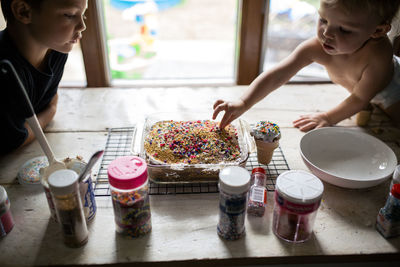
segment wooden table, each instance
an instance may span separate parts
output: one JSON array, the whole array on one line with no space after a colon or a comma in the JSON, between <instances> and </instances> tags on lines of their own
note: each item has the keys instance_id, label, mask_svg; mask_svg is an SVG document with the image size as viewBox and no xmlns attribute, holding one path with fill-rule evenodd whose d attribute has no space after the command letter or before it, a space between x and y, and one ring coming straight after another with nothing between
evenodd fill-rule
<instances>
[{"instance_id":1,"label":"wooden table","mask_svg":"<svg viewBox=\"0 0 400 267\"><path fill-rule=\"evenodd\" d=\"M70 265L139 263L151 266L162 264L173 266L215 264L226 265L237 265L295 263L374 261L400 261L400 238L385 240L375 229L375 222L378 211L384 204L389 190L389 181L373 188L358 190L343 189L326 183L322 203L317 216L312 239L302 244L292 244L279 240L271 231L273 202L271 191L268 195L269 201L266 214L262 218L246 217L246 235L243 239L231 242L220 239L216 232L218 217L218 193L192 194L150 195L153 231L146 236L138 239L128 239L115 233L113 211L110 197L96 197L98 209L96 217L89 225L89 241L84 247L76 249L67 248L63 243L59 226L51 220L43 189L39 186L24 186L17 183L16 176L21 164L34 157L44 155L38 143L35 142L0 159L0 184L6 187L11 203L11 210L16 223L14 229L5 237L0 240L0 265L30 266L35 265ZM246 87L183 87L179 88L87 89L61 89L59 107L56 117L46 131L46 135L57 157L82 155L86 161L95 150L104 148L109 128L133 126L149 114L164 111L186 112L200 110L212 113L212 105L217 98L237 99ZM273 93L241 117L251 123L267 119L279 124L282 132L281 147L290 169L308 170L300 158L299 142L304 133L292 127L292 121L302 114L328 110L347 96L347 91L334 85L286 85ZM392 127L385 117L377 111L369 127L362 129L355 126L354 117L346 120L338 125L373 134L388 144L400 159L400 130Z\"/></svg>"}]
</instances>

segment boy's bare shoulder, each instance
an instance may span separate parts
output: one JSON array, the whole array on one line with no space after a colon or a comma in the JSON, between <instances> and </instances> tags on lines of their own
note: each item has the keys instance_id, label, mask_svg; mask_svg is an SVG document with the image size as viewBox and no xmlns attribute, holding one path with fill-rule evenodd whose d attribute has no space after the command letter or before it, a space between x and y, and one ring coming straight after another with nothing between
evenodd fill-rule
<instances>
[{"instance_id":1,"label":"boy's bare shoulder","mask_svg":"<svg viewBox=\"0 0 400 267\"><path fill-rule=\"evenodd\" d=\"M389 60L391 63L393 56L393 49L389 39L390 38L384 37L377 39L371 39L361 48L359 52L361 56L370 62L377 64L381 63L386 64Z\"/></svg>"}]
</instances>

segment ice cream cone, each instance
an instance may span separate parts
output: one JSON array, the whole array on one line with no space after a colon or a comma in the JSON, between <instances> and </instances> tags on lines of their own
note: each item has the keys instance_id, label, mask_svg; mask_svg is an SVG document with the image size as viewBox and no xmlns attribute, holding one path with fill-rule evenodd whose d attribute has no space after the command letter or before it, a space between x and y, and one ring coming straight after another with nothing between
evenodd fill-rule
<instances>
[{"instance_id":1,"label":"ice cream cone","mask_svg":"<svg viewBox=\"0 0 400 267\"><path fill-rule=\"evenodd\" d=\"M272 158L274 151L279 145L279 140L277 140L273 142L268 142L256 139L257 152L258 162L265 165L269 164Z\"/></svg>"}]
</instances>

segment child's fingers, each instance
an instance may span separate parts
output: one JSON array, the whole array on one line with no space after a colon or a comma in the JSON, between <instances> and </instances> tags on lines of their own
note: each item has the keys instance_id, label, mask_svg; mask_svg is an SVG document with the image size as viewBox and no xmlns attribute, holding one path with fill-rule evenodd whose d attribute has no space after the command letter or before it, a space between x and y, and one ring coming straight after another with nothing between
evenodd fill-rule
<instances>
[{"instance_id":1,"label":"child's fingers","mask_svg":"<svg viewBox=\"0 0 400 267\"><path fill-rule=\"evenodd\" d=\"M227 111L227 103L223 101L221 102L218 101L215 103L217 104L217 102L220 102L218 103L220 104L216 105L214 105L214 110L213 114L212 119L215 120L217 116L220 112L224 110L225 111Z\"/></svg>"},{"instance_id":2,"label":"child's fingers","mask_svg":"<svg viewBox=\"0 0 400 267\"><path fill-rule=\"evenodd\" d=\"M232 121L232 114L229 114L225 112L225 113L220 123L220 128L223 129Z\"/></svg>"},{"instance_id":3,"label":"child's fingers","mask_svg":"<svg viewBox=\"0 0 400 267\"><path fill-rule=\"evenodd\" d=\"M299 128L300 131L307 132L315 128L316 127L316 123L312 121L312 122L309 123Z\"/></svg>"},{"instance_id":4,"label":"child's fingers","mask_svg":"<svg viewBox=\"0 0 400 267\"><path fill-rule=\"evenodd\" d=\"M304 120L309 118L309 115L301 115L300 118L297 119L293 121L293 124L300 123L304 121Z\"/></svg>"},{"instance_id":5,"label":"child's fingers","mask_svg":"<svg viewBox=\"0 0 400 267\"><path fill-rule=\"evenodd\" d=\"M219 105L223 103L224 103L224 101L220 99L219 99L214 103L213 108L214 109Z\"/></svg>"},{"instance_id":6,"label":"child's fingers","mask_svg":"<svg viewBox=\"0 0 400 267\"><path fill-rule=\"evenodd\" d=\"M308 119L304 118L300 118L294 121L293 122L293 126L297 128L301 127L303 125L308 122Z\"/></svg>"}]
</instances>

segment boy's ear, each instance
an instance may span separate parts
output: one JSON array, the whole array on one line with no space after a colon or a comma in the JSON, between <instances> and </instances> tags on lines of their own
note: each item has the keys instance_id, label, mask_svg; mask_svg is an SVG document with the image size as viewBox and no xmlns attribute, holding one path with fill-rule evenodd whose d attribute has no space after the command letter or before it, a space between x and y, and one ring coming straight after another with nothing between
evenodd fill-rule
<instances>
[{"instance_id":1,"label":"boy's ear","mask_svg":"<svg viewBox=\"0 0 400 267\"><path fill-rule=\"evenodd\" d=\"M24 24L27 24L31 22L31 7L26 1L22 0L13 0L11 4L11 10L16 20Z\"/></svg>"},{"instance_id":2,"label":"boy's ear","mask_svg":"<svg viewBox=\"0 0 400 267\"><path fill-rule=\"evenodd\" d=\"M381 37L385 35L390 31L391 27L391 25L386 23L382 24L377 26L375 31L372 35L371 37L373 38L377 38Z\"/></svg>"}]
</instances>

